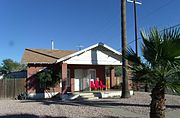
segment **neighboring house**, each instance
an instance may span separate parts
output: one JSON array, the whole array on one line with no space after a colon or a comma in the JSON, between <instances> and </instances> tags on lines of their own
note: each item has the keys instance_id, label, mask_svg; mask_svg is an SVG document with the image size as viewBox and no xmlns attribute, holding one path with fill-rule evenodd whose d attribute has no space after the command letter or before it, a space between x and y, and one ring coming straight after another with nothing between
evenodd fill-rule
<instances>
[{"instance_id":1,"label":"neighboring house","mask_svg":"<svg viewBox=\"0 0 180 118\"><path fill-rule=\"evenodd\" d=\"M8 73L6 76L11 78L18 79L22 79L27 78L27 71L25 70L20 70L22 71L17 71Z\"/></svg>"},{"instance_id":2,"label":"neighboring house","mask_svg":"<svg viewBox=\"0 0 180 118\"><path fill-rule=\"evenodd\" d=\"M23 79L27 78L27 71L26 70L23 70L19 71L11 72L5 75L6 74L0 74L0 79L10 78L17 79Z\"/></svg>"},{"instance_id":3,"label":"neighboring house","mask_svg":"<svg viewBox=\"0 0 180 118\"><path fill-rule=\"evenodd\" d=\"M48 91L53 94L69 92L80 91L90 91L90 85L89 85L91 80L96 80L97 78L103 82L107 87L108 90L114 86L115 71L114 67L122 65L121 60L121 53L102 43L99 43L79 51L59 50L36 49L26 49L22 58L22 63L27 64L27 92L30 96L35 97L42 97L42 93L44 98L49 96L43 92L45 91L40 89L37 77L35 75L43 70L43 69L48 68L52 68L54 72L60 72L61 74L61 79L62 77L60 84L59 84L53 88L49 89Z\"/></svg>"}]
</instances>

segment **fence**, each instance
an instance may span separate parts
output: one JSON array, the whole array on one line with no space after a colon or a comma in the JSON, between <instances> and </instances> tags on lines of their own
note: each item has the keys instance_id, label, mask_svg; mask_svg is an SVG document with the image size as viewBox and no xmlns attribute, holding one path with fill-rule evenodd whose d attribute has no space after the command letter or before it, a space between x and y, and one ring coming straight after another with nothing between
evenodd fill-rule
<instances>
[{"instance_id":1,"label":"fence","mask_svg":"<svg viewBox=\"0 0 180 118\"><path fill-rule=\"evenodd\" d=\"M26 91L25 83L26 85L26 79L24 78L20 79L1 79L0 82L0 99L13 99L19 94Z\"/></svg>"}]
</instances>

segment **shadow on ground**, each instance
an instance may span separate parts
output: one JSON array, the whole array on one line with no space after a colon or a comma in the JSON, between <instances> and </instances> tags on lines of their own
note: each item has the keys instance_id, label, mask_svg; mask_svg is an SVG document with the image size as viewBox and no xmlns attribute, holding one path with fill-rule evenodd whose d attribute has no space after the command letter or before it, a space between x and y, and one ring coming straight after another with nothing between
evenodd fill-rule
<instances>
[{"instance_id":1,"label":"shadow on ground","mask_svg":"<svg viewBox=\"0 0 180 118\"><path fill-rule=\"evenodd\" d=\"M37 102L44 105L50 105L55 104L60 105L64 105L79 106L83 106L81 105L87 106L102 107L111 107L126 106L144 107L149 107L149 105L148 104L144 105L146 104L141 104L125 103L121 103L120 101L106 100L92 100L94 101L89 100L73 101L69 101L53 100L49 99L47 100L24 100L19 102L22 103L26 103ZM171 108L173 109L180 108L180 105L166 105L167 108Z\"/></svg>"},{"instance_id":2,"label":"shadow on ground","mask_svg":"<svg viewBox=\"0 0 180 118\"><path fill-rule=\"evenodd\" d=\"M31 114L11 114L13 115L8 115L0 116L0 118L68 118L70 117L60 116L56 117L48 116L39 116ZM125 117L120 117L108 116L104 116L104 118L127 118ZM98 117L92 117L95 118L100 118Z\"/></svg>"},{"instance_id":3,"label":"shadow on ground","mask_svg":"<svg viewBox=\"0 0 180 118\"><path fill-rule=\"evenodd\" d=\"M11 114L13 115L8 115L0 116L0 118L69 118L67 117L61 116L57 117L47 116L39 116L31 114Z\"/></svg>"}]
</instances>

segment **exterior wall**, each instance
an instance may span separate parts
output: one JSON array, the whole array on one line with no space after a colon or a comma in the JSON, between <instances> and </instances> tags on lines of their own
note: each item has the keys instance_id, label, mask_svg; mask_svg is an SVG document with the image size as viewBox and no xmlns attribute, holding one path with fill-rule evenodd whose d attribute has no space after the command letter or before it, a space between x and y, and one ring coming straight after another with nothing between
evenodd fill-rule
<instances>
[{"instance_id":1,"label":"exterior wall","mask_svg":"<svg viewBox=\"0 0 180 118\"><path fill-rule=\"evenodd\" d=\"M39 82L36 75L41 71L46 68L49 67L53 67L54 70L52 71L58 71L61 69L58 69L57 65L49 65L45 64L41 65L35 64L37 65L28 65L27 72L26 86L26 90L29 95L30 98L47 98L51 96L56 93L56 95L59 91L60 93L60 88L59 84L54 87L52 87L48 89L45 90L40 88L39 86Z\"/></svg>"},{"instance_id":2,"label":"exterior wall","mask_svg":"<svg viewBox=\"0 0 180 118\"><path fill-rule=\"evenodd\" d=\"M97 48L97 49L90 50L79 55L77 55L65 61L65 63L70 64L79 64L94 65L122 65L121 61L121 57L117 55L116 55L110 51L105 50Z\"/></svg>"},{"instance_id":3,"label":"exterior wall","mask_svg":"<svg viewBox=\"0 0 180 118\"><path fill-rule=\"evenodd\" d=\"M28 66L27 71L27 75L26 84L27 82L26 88L28 95L30 93L34 93L38 92L39 87L38 82L36 75L42 68L43 70L43 67L40 67Z\"/></svg>"}]
</instances>

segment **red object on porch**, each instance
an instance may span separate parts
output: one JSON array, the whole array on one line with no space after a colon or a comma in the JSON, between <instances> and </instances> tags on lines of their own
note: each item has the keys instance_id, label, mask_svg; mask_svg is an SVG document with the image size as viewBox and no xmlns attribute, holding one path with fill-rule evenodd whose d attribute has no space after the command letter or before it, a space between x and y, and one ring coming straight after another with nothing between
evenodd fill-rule
<instances>
[{"instance_id":1,"label":"red object on porch","mask_svg":"<svg viewBox=\"0 0 180 118\"><path fill-rule=\"evenodd\" d=\"M102 81L100 79L100 83L101 89L105 89L106 87L106 85L103 85Z\"/></svg>"},{"instance_id":2,"label":"red object on porch","mask_svg":"<svg viewBox=\"0 0 180 118\"><path fill-rule=\"evenodd\" d=\"M95 89L96 88L93 81L90 81L90 87L91 89Z\"/></svg>"},{"instance_id":3,"label":"red object on porch","mask_svg":"<svg viewBox=\"0 0 180 118\"><path fill-rule=\"evenodd\" d=\"M102 87L99 85L99 81L97 80L95 80L95 86L98 90L99 89Z\"/></svg>"}]
</instances>

